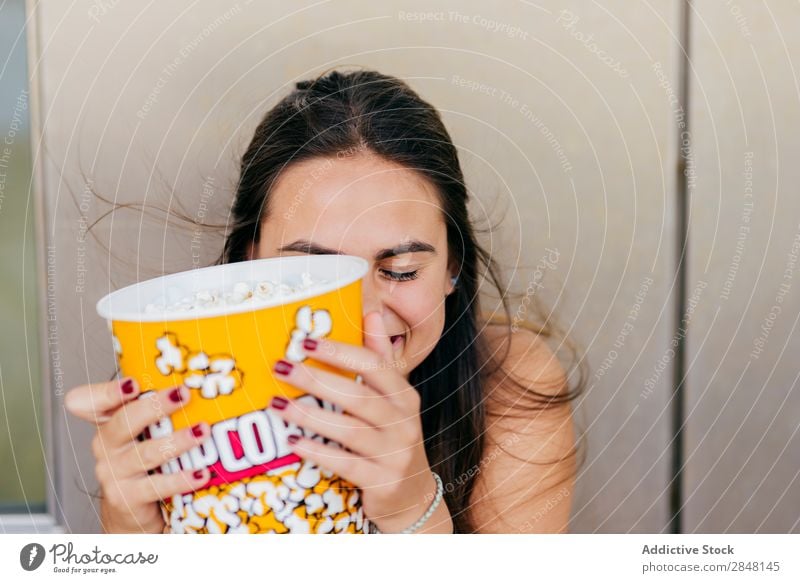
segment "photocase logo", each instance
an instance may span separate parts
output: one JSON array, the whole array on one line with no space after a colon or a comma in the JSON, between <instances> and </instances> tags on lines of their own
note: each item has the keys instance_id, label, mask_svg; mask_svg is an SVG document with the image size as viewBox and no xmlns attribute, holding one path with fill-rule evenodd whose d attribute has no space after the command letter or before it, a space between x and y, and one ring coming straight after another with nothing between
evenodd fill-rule
<instances>
[{"instance_id":1,"label":"photocase logo","mask_svg":"<svg viewBox=\"0 0 800 583\"><path fill-rule=\"evenodd\" d=\"M44 560L46 553L44 547L37 543L30 543L23 547L20 553L20 563L23 569L27 571L33 571L40 567Z\"/></svg>"}]
</instances>

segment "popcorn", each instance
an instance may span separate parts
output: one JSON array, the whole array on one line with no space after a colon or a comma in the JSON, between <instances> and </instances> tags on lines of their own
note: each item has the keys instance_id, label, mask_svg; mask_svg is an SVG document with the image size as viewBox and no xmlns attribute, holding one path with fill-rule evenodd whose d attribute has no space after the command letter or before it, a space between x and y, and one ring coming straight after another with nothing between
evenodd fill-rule
<instances>
[{"instance_id":1,"label":"popcorn","mask_svg":"<svg viewBox=\"0 0 800 583\"><path fill-rule=\"evenodd\" d=\"M326 280L314 280L307 271L300 274L301 282L293 287L283 282L278 283L270 281L246 282L236 282L230 292L226 293L220 290L200 290L189 296L182 297L180 291L175 288L168 288L165 294L165 298L158 302L147 303L144 310L148 314L168 312L196 311L213 308L239 305L250 302L263 301L286 297L305 291L316 286L330 283Z\"/></svg>"},{"instance_id":2,"label":"popcorn","mask_svg":"<svg viewBox=\"0 0 800 583\"><path fill-rule=\"evenodd\" d=\"M256 286L255 293L259 298L263 299L267 299L273 296L275 292L275 285L267 281L259 282Z\"/></svg>"},{"instance_id":3,"label":"popcorn","mask_svg":"<svg viewBox=\"0 0 800 583\"><path fill-rule=\"evenodd\" d=\"M156 365L162 375L166 376L174 372L182 372L184 369L184 361L187 350L179 345L174 335L168 334L159 338L156 342L156 347L160 350L160 355L156 360Z\"/></svg>"},{"instance_id":4,"label":"popcorn","mask_svg":"<svg viewBox=\"0 0 800 583\"><path fill-rule=\"evenodd\" d=\"M322 496L324 502L331 512L331 514L340 514L344 509L344 505L345 501L342 500L341 496L337 496L337 493L329 490L324 492Z\"/></svg>"},{"instance_id":5,"label":"popcorn","mask_svg":"<svg viewBox=\"0 0 800 583\"><path fill-rule=\"evenodd\" d=\"M199 389L202 397L211 400L219 395L230 395L234 389L241 386L242 378L242 372L237 368L235 359L227 354L210 356L202 351L190 355L190 349L180 344L174 334L168 333L156 340L156 346L160 352L156 360L156 365L160 372L165 375L175 373L183 376L183 384L192 389Z\"/></svg>"},{"instance_id":6,"label":"popcorn","mask_svg":"<svg viewBox=\"0 0 800 583\"><path fill-rule=\"evenodd\" d=\"M209 368L210 364L208 357L204 352L200 352L192 357L189 361L189 368L192 370L203 370Z\"/></svg>"},{"instance_id":7,"label":"popcorn","mask_svg":"<svg viewBox=\"0 0 800 583\"><path fill-rule=\"evenodd\" d=\"M239 304L246 300L251 298L253 295L252 291L247 283L243 282L239 282L235 284L235 285L232 293L230 297L230 301L234 304Z\"/></svg>"},{"instance_id":8,"label":"popcorn","mask_svg":"<svg viewBox=\"0 0 800 583\"><path fill-rule=\"evenodd\" d=\"M195 294L195 303L203 307L212 307L218 304L219 298L218 292L214 291L205 290L201 290Z\"/></svg>"},{"instance_id":9,"label":"popcorn","mask_svg":"<svg viewBox=\"0 0 800 583\"><path fill-rule=\"evenodd\" d=\"M232 484L223 484L195 492L194 502L191 494L175 495L166 505L173 533L318 533L352 533L366 531L367 521L359 504L359 492L340 478L331 476L325 477L319 467L308 461L299 461Z\"/></svg>"},{"instance_id":10,"label":"popcorn","mask_svg":"<svg viewBox=\"0 0 800 583\"><path fill-rule=\"evenodd\" d=\"M198 515L191 503L192 499L191 493L184 495L177 495L173 497L173 502L177 511L172 512L170 518L170 524L173 532L178 532L197 531L205 526L205 520Z\"/></svg>"},{"instance_id":11,"label":"popcorn","mask_svg":"<svg viewBox=\"0 0 800 583\"><path fill-rule=\"evenodd\" d=\"M199 389L203 398L212 399L220 395L229 395L238 384L237 379L232 374L235 368L235 359L224 357L211 360L203 351L192 357L189 361L189 368L192 373L184 378L184 384L190 388Z\"/></svg>"},{"instance_id":12,"label":"popcorn","mask_svg":"<svg viewBox=\"0 0 800 583\"><path fill-rule=\"evenodd\" d=\"M303 342L306 338L319 339L325 337L331 332L332 326L332 320L330 314L327 310L321 309L313 311L310 306L304 306L297 310L295 317L295 327L291 333L290 340L285 353L286 359L292 362L301 362L307 357L303 346Z\"/></svg>"},{"instance_id":13,"label":"popcorn","mask_svg":"<svg viewBox=\"0 0 800 583\"><path fill-rule=\"evenodd\" d=\"M210 533L219 534L225 533L228 529L240 527L243 519L235 513L239 510L239 499L229 494L219 498L211 493L206 495L198 497L191 503L194 511L199 516L206 519L205 523L206 527Z\"/></svg>"},{"instance_id":14,"label":"popcorn","mask_svg":"<svg viewBox=\"0 0 800 583\"><path fill-rule=\"evenodd\" d=\"M278 439L276 431L293 431L267 408L250 412L236 418L223 419L211 425L211 434L215 437L162 464L161 473L169 474L190 468L211 468L223 477L281 459L281 466L271 465L247 476L212 481L211 485L189 494L176 495L163 501L172 533L349 533L364 532L365 518L361 509L359 490L353 485L310 461L288 457L288 451L276 448L272 440L284 442L285 438ZM172 422L168 417L148 426L149 438L171 436L174 430ZM310 395L303 395L297 399L330 410L342 410L335 405L322 401ZM236 454L232 448L233 440L241 447ZM312 438L314 434L304 433L295 426L295 431ZM260 435L260 444L255 441L256 435ZM148 392L141 399L156 393Z\"/></svg>"},{"instance_id":15,"label":"popcorn","mask_svg":"<svg viewBox=\"0 0 800 583\"><path fill-rule=\"evenodd\" d=\"M321 495L315 493L308 496L305 501L306 507L308 513L313 514L321 510L324 506L324 502Z\"/></svg>"},{"instance_id":16,"label":"popcorn","mask_svg":"<svg viewBox=\"0 0 800 583\"><path fill-rule=\"evenodd\" d=\"M309 489L313 488L320 481L321 477L320 471L318 467L310 464L303 466L301 471L297 475L296 483L301 487Z\"/></svg>"},{"instance_id":17,"label":"popcorn","mask_svg":"<svg viewBox=\"0 0 800 583\"><path fill-rule=\"evenodd\" d=\"M116 336L112 334L112 346L116 356L118 359L122 357L123 350L121 344L119 340Z\"/></svg>"}]
</instances>

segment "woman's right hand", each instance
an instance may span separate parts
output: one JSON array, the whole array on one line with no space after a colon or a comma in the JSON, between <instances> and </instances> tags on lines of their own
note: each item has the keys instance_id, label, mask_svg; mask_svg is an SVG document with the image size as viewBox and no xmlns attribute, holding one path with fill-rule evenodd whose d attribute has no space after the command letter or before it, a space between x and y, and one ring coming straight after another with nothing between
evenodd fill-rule
<instances>
[{"instance_id":1,"label":"woman's right hand","mask_svg":"<svg viewBox=\"0 0 800 583\"><path fill-rule=\"evenodd\" d=\"M122 382L116 381L79 386L69 391L65 397L65 406L70 413L97 426L97 431L92 441L92 451L96 461L95 472L101 488L101 519L104 531L111 533L131 533L136 532L159 533L164 531L165 524L158 501L179 493L198 489L211 479L209 470L185 470L172 474L155 473L148 475L147 471L156 468L206 440L210 434L210 427L205 423L182 429L165 437L140 441L135 438L148 426L180 409L189 399L189 389L183 386L167 390L152 391L140 396L135 380L123 378Z\"/></svg>"}]
</instances>

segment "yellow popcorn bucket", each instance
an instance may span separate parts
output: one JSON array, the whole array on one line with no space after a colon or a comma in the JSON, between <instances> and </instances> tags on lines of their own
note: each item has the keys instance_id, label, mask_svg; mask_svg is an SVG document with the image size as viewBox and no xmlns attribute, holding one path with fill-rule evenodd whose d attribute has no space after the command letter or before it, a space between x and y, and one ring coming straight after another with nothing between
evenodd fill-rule
<instances>
[{"instance_id":1,"label":"yellow popcorn bucket","mask_svg":"<svg viewBox=\"0 0 800 583\"><path fill-rule=\"evenodd\" d=\"M210 468L212 479L200 490L182 493L162 502L162 512L172 533L366 533L369 527L356 486L289 452L288 435L304 435L333 446L342 446L282 420L268 407L274 395L313 401L332 411L340 407L317 399L273 375L272 366L278 359L300 362L306 359L302 346L304 338L325 338L357 345L363 345L361 281L369 266L363 258L340 255L314 255L257 260L214 266L161 277L129 286L106 296L97 303L97 312L108 322L121 375L136 378L143 394L185 384L192 394L186 406L147 428L141 439L162 437L205 420L211 427L211 437L202 444L171 460L165 451L165 462L156 472L171 473L187 469ZM251 290L267 280L295 290L279 297L242 295L243 283ZM230 296L230 301L213 303L208 291ZM309 359L308 364L333 371L332 367ZM183 298L201 298L203 303L181 302Z\"/></svg>"}]
</instances>

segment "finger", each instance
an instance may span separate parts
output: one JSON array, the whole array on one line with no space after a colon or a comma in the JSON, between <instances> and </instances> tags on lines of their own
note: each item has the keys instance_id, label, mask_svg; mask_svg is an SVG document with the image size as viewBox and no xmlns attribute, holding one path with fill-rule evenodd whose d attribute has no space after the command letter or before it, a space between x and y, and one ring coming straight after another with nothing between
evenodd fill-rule
<instances>
[{"instance_id":1,"label":"finger","mask_svg":"<svg viewBox=\"0 0 800 583\"><path fill-rule=\"evenodd\" d=\"M316 360L344 370L351 371L359 374L374 388L385 394L400 390L407 382L395 371L405 366L404 362L388 362L382 359L381 355L369 348L323 338L318 339L306 339L303 344L304 350L308 356Z\"/></svg>"},{"instance_id":2,"label":"finger","mask_svg":"<svg viewBox=\"0 0 800 583\"><path fill-rule=\"evenodd\" d=\"M132 489L135 493L133 494L136 504L141 504L165 500L175 495L198 490L207 484L211 477L210 471L207 467L203 469L187 469L171 474L155 473L132 481L136 485Z\"/></svg>"},{"instance_id":3,"label":"finger","mask_svg":"<svg viewBox=\"0 0 800 583\"><path fill-rule=\"evenodd\" d=\"M363 489L372 485L373 476L380 474L380 468L373 462L356 454L348 452L336 446L322 444L312 439L296 436L290 436L289 445L292 451L302 458L313 462L346 480L356 486Z\"/></svg>"},{"instance_id":4,"label":"finger","mask_svg":"<svg viewBox=\"0 0 800 583\"><path fill-rule=\"evenodd\" d=\"M335 404L348 413L376 427L390 423L397 417L397 410L385 396L364 385L344 376L301 363L286 363L286 361L280 361L273 370L278 378L324 401Z\"/></svg>"},{"instance_id":5,"label":"finger","mask_svg":"<svg viewBox=\"0 0 800 583\"><path fill-rule=\"evenodd\" d=\"M304 429L307 434L316 434L334 441L361 456L372 459L380 456L385 448L381 447L384 437L378 429L352 416L324 409L318 405L292 400L288 400L278 397L273 399L272 405L276 414L284 420L291 422Z\"/></svg>"},{"instance_id":6,"label":"finger","mask_svg":"<svg viewBox=\"0 0 800 583\"><path fill-rule=\"evenodd\" d=\"M124 404L133 400L139 395L139 387L133 378L125 378L109 382L83 385L70 390L65 396L64 403L65 408L73 415L89 422L98 424L107 421L116 410Z\"/></svg>"},{"instance_id":7,"label":"finger","mask_svg":"<svg viewBox=\"0 0 800 583\"><path fill-rule=\"evenodd\" d=\"M205 423L199 423L194 426L185 428L170 435L154 439L150 439L140 442L133 442L132 446L117 456L115 464L115 473L119 478L124 479L144 474L149 470L159 467L189 450L200 445L210 437L210 427Z\"/></svg>"},{"instance_id":8,"label":"finger","mask_svg":"<svg viewBox=\"0 0 800 583\"><path fill-rule=\"evenodd\" d=\"M391 363L394 359L393 350L391 341L388 335L380 312L376 311L371 311L363 318L364 328L364 346L373 351L380 356L383 362Z\"/></svg>"},{"instance_id":9,"label":"finger","mask_svg":"<svg viewBox=\"0 0 800 583\"><path fill-rule=\"evenodd\" d=\"M367 385L384 395L405 401L407 397L412 398L408 393L416 391L398 371L406 365L405 361L389 362L383 360L373 350L359 346L327 339L307 339L303 344L306 354L313 359L338 368L358 373L362 376Z\"/></svg>"},{"instance_id":10,"label":"finger","mask_svg":"<svg viewBox=\"0 0 800 583\"><path fill-rule=\"evenodd\" d=\"M130 403L116 411L108 422L101 425L98 430L105 445L109 449L119 449L126 446L148 426L168 416L185 405L190 400L190 390L183 385L169 390L149 391L141 395L139 399Z\"/></svg>"}]
</instances>

